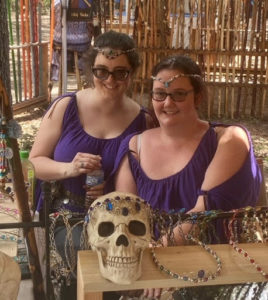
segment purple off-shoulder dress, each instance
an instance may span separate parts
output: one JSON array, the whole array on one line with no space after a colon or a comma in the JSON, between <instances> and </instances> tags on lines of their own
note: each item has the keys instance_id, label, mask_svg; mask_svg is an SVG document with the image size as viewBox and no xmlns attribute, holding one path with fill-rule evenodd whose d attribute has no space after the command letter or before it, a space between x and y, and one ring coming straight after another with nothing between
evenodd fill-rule
<instances>
[{"instance_id":1,"label":"purple off-shoulder dress","mask_svg":"<svg viewBox=\"0 0 268 300\"><path fill-rule=\"evenodd\" d=\"M227 211L248 206L255 206L259 193L262 180L262 176L254 155L252 141L249 133L246 128L238 125L244 129L247 134L250 144L250 149L247 157L242 167L230 178L221 184L208 191L202 191L201 186L207 169L215 154L218 145L216 133L214 129L215 126L222 126L226 127L231 125L211 123L207 131L201 140L189 163L179 172L166 178L155 180L149 178L141 167L138 161L129 149L129 141L134 134L127 137L122 143L119 149L114 168L113 175L117 170L123 157L127 154L132 174L137 186L137 194L149 203L153 209L169 212L184 209L187 211L191 209L195 206L198 196L203 194L207 195L206 200L206 210L222 210ZM223 224L220 220L216 220L214 223L216 235L212 234L209 239L211 243L219 242L224 243L228 240L225 234ZM155 231L156 237L159 235Z\"/></svg>"},{"instance_id":2,"label":"purple off-shoulder dress","mask_svg":"<svg viewBox=\"0 0 268 300\"><path fill-rule=\"evenodd\" d=\"M115 165L114 172L116 171L124 155L127 153L132 174L136 183L138 195L149 203L155 209L163 210L167 212L171 210L179 210L183 208L187 211L191 209L195 206L197 199L200 194L207 194L206 210L217 210L221 209L226 211L247 206L254 206L258 198L260 188L260 184L262 180L260 171L254 155L252 141L249 133L245 128L241 126L246 132L250 143L250 149L247 157L243 165L237 173L223 183L208 191L201 191L201 186L204 179L205 173L216 152L218 142L216 133L214 129L215 126L222 126L226 127L231 125L211 123L209 127L188 164L179 172L166 178L155 180L149 178L143 170L137 160L129 149L129 141L133 135L127 137L122 143L120 147Z\"/></svg>"},{"instance_id":3,"label":"purple off-shoulder dress","mask_svg":"<svg viewBox=\"0 0 268 300\"><path fill-rule=\"evenodd\" d=\"M122 133L122 134L117 137L109 139L102 139L93 137L85 132L80 122L76 98L76 93L71 93L54 100L59 101L64 97L69 96L71 99L66 109L63 120L62 129L62 133L54 151L53 160L61 162L68 162L72 161L77 152L91 153L102 157L102 167L106 178L110 174L114 167L114 164L117 152L121 142L125 137L134 132L140 132L146 129L146 115L147 111L143 108L141 108L140 112L136 117ZM86 175L84 174L78 177L68 178L60 181L64 187L64 190L70 192L78 198L85 199L85 191L84 187ZM37 209L39 212L43 204L43 199L40 186L42 181L38 180L36 189ZM68 202L64 207L73 211L83 212L84 208L79 205L75 206ZM107 193L113 191L113 180L110 180L105 187L105 192Z\"/></svg>"}]
</instances>

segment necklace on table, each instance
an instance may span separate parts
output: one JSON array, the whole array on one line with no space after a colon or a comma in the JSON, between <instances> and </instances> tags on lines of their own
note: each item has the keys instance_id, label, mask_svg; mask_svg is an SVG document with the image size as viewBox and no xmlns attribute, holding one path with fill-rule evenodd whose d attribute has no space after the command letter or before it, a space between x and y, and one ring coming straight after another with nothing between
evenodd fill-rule
<instances>
[{"instance_id":1,"label":"necklace on table","mask_svg":"<svg viewBox=\"0 0 268 300\"><path fill-rule=\"evenodd\" d=\"M222 263L221 260L215 251L202 242L195 238L189 234L185 236L186 240L192 241L198 244L199 245L210 254L212 255L215 260L217 265L216 272L212 273L213 272L206 272L202 269L197 272L196 275L192 276L186 275L182 275L168 269L163 265L160 263L156 256L155 250L155 246L151 248L151 252L153 259L153 260L156 265L160 270L168 275L173 278L176 279L193 282L194 283L206 282L206 281L215 279L216 277L220 275L222 267Z\"/></svg>"},{"instance_id":2,"label":"necklace on table","mask_svg":"<svg viewBox=\"0 0 268 300\"><path fill-rule=\"evenodd\" d=\"M246 251L242 248L238 246L238 241L235 237L234 229L233 228L235 224L235 220L236 214L238 211L236 211L233 216L233 218L229 221L228 225L229 235L229 243L236 252L241 255L250 262L261 275L267 280L268 280L268 273L265 272L260 265L256 263L255 259L254 259L249 255L247 251ZM253 217L256 218L256 214L254 210ZM246 215L246 221L248 218L246 213Z\"/></svg>"}]
</instances>

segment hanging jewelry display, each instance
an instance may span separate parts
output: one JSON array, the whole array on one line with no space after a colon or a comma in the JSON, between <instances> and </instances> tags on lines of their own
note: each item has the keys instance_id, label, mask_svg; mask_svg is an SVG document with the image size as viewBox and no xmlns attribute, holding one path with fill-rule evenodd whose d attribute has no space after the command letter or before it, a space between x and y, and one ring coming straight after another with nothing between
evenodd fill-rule
<instances>
[{"instance_id":1,"label":"hanging jewelry display","mask_svg":"<svg viewBox=\"0 0 268 300\"><path fill-rule=\"evenodd\" d=\"M51 274L52 282L54 287L55 293L60 294L61 286L65 283L68 287L71 283L71 276L76 277L75 271L76 267L76 255L73 244L72 236L72 232L74 228L80 224L86 223L82 220L71 226L69 220L73 217L81 217L81 214L79 213L72 212L68 210L61 210L61 211L50 214L49 219L50 217L49 239L50 237L50 258ZM55 238L54 233L55 233L56 223L61 220L66 229L65 246L65 257L62 257L58 250L55 242ZM83 232L81 236L80 245L80 250L86 249L83 243L85 240L84 236L86 232Z\"/></svg>"},{"instance_id":2,"label":"hanging jewelry display","mask_svg":"<svg viewBox=\"0 0 268 300\"><path fill-rule=\"evenodd\" d=\"M262 231L262 236L263 242L268 242L268 211L264 212L261 212L259 215L260 226Z\"/></svg>"},{"instance_id":3,"label":"hanging jewelry display","mask_svg":"<svg viewBox=\"0 0 268 300\"><path fill-rule=\"evenodd\" d=\"M6 99L5 100L5 95L2 91L0 94L1 107L0 122L0 196L0 200L3 199L8 198L14 201L13 197L14 193L12 191L10 187L6 187L6 183L10 180L7 177L9 170L8 160L12 158L13 156L13 152L11 148L7 146L8 142L7 141L7 124L5 116L5 110L4 110Z\"/></svg>"}]
</instances>

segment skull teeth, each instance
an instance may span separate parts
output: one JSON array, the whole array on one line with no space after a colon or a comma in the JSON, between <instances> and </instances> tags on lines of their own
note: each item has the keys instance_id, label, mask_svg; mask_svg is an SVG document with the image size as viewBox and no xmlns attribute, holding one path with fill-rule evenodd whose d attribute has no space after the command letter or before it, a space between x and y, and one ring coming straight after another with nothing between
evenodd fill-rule
<instances>
[{"instance_id":1,"label":"skull teeth","mask_svg":"<svg viewBox=\"0 0 268 300\"><path fill-rule=\"evenodd\" d=\"M128 267L132 265L133 264L134 266L137 262L139 260L135 257L107 257L106 264L111 267Z\"/></svg>"}]
</instances>

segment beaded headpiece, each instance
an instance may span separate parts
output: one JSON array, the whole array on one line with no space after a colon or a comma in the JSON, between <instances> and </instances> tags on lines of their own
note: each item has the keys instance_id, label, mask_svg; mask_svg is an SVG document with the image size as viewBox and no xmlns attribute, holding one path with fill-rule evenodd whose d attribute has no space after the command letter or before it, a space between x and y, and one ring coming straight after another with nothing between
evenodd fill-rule
<instances>
[{"instance_id":1,"label":"beaded headpiece","mask_svg":"<svg viewBox=\"0 0 268 300\"><path fill-rule=\"evenodd\" d=\"M180 77L191 77L200 78L201 76L197 74L178 74L176 75L175 75L170 78L166 81L165 82L162 78L158 78L154 76L152 76L150 77L154 80L157 80L161 82L162 84L163 82L164 87L167 88L168 88L171 83L176 79Z\"/></svg>"},{"instance_id":2,"label":"beaded headpiece","mask_svg":"<svg viewBox=\"0 0 268 300\"><path fill-rule=\"evenodd\" d=\"M123 54L124 54L135 51L135 48L127 49L129 50L124 50L108 48L104 48L94 47L93 49L104 55L106 58L110 59L114 59L119 56Z\"/></svg>"},{"instance_id":3,"label":"beaded headpiece","mask_svg":"<svg viewBox=\"0 0 268 300\"><path fill-rule=\"evenodd\" d=\"M133 215L140 213L142 211L147 210L149 214L151 210L150 205L142 199L137 196L130 197L130 194L126 194L117 192L118 193L110 193L108 197L102 197L98 198L98 201L93 202L89 208L87 217L86 221L88 222L94 214L95 210L102 210L118 216L118 215L127 216L130 214ZM114 197L111 195L115 195Z\"/></svg>"}]
</instances>

